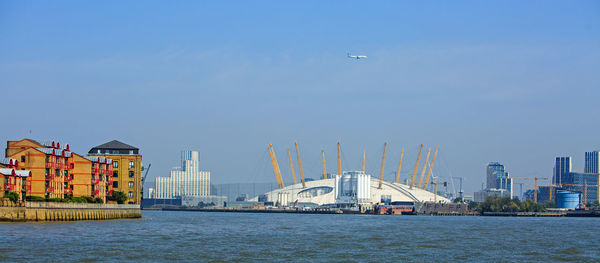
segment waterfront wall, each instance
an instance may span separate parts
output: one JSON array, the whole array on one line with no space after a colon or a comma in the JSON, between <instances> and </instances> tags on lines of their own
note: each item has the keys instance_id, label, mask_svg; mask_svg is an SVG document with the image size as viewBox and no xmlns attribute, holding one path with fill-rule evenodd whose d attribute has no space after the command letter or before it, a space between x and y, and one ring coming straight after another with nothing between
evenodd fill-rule
<instances>
[{"instance_id":1,"label":"waterfront wall","mask_svg":"<svg viewBox=\"0 0 600 263\"><path fill-rule=\"evenodd\" d=\"M0 199L0 221L64 221L87 220L103 220L112 219L135 218L141 218L141 213L140 206L127 204L98 204L76 203L31 202L15 203L9 200Z\"/></svg>"}]
</instances>

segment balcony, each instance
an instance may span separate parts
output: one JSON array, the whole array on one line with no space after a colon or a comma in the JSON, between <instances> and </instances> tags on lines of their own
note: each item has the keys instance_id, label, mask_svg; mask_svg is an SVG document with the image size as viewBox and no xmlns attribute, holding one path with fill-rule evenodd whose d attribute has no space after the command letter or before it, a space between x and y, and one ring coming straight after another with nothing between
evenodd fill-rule
<instances>
[{"instance_id":1,"label":"balcony","mask_svg":"<svg viewBox=\"0 0 600 263\"><path fill-rule=\"evenodd\" d=\"M46 180L54 180L55 178L54 174L47 174L46 176Z\"/></svg>"},{"instance_id":2,"label":"balcony","mask_svg":"<svg viewBox=\"0 0 600 263\"><path fill-rule=\"evenodd\" d=\"M5 190L7 191L11 191L15 189L15 185L10 183L6 183L8 184L5 184Z\"/></svg>"},{"instance_id":3,"label":"balcony","mask_svg":"<svg viewBox=\"0 0 600 263\"><path fill-rule=\"evenodd\" d=\"M46 164L46 168L53 168L54 167L54 163L50 162L47 162Z\"/></svg>"},{"instance_id":4,"label":"balcony","mask_svg":"<svg viewBox=\"0 0 600 263\"><path fill-rule=\"evenodd\" d=\"M73 193L73 189L67 188L65 188L64 191L65 194L72 194Z\"/></svg>"},{"instance_id":5,"label":"balcony","mask_svg":"<svg viewBox=\"0 0 600 263\"><path fill-rule=\"evenodd\" d=\"M91 180L92 184L98 184L99 183L99 179L93 179Z\"/></svg>"},{"instance_id":6,"label":"balcony","mask_svg":"<svg viewBox=\"0 0 600 263\"><path fill-rule=\"evenodd\" d=\"M23 185L22 187L22 191L31 191L31 186L29 185Z\"/></svg>"},{"instance_id":7,"label":"balcony","mask_svg":"<svg viewBox=\"0 0 600 263\"><path fill-rule=\"evenodd\" d=\"M50 186L48 186L47 188L46 186L46 191L47 193L51 193L54 192L54 187Z\"/></svg>"}]
</instances>

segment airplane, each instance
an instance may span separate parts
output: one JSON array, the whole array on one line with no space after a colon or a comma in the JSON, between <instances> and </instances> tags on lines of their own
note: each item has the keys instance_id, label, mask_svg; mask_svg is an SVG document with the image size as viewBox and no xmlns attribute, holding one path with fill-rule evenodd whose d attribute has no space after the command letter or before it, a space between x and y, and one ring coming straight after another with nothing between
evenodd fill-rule
<instances>
[{"instance_id":1,"label":"airplane","mask_svg":"<svg viewBox=\"0 0 600 263\"><path fill-rule=\"evenodd\" d=\"M349 53L347 53L347 57L349 58L356 59L364 59L368 57L364 55L352 55Z\"/></svg>"}]
</instances>

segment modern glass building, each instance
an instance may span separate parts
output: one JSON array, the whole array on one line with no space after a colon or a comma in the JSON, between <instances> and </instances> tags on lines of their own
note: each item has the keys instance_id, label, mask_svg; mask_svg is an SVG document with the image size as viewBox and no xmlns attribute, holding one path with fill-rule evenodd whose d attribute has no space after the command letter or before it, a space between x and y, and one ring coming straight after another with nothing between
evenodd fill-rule
<instances>
[{"instance_id":1,"label":"modern glass building","mask_svg":"<svg viewBox=\"0 0 600 263\"><path fill-rule=\"evenodd\" d=\"M206 196L210 195L210 171L201 171L199 165L198 151L182 151L181 156L181 167L177 167L171 171L169 177L157 177L153 198L160 199L168 199L185 196Z\"/></svg>"},{"instance_id":2,"label":"modern glass building","mask_svg":"<svg viewBox=\"0 0 600 263\"><path fill-rule=\"evenodd\" d=\"M487 166L487 185L486 189L503 189L507 191L512 197L513 193L513 187L512 180L509 174L505 169L504 165L497 162L490 162Z\"/></svg>"},{"instance_id":3,"label":"modern glass building","mask_svg":"<svg viewBox=\"0 0 600 263\"><path fill-rule=\"evenodd\" d=\"M598 151L594 151L590 152L586 152L585 155L585 160L584 173L593 173L597 174L600 173L600 152Z\"/></svg>"},{"instance_id":4,"label":"modern glass building","mask_svg":"<svg viewBox=\"0 0 600 263\"><path fill-rule=\"evenodd\" d=\"M572 161L570 156L568 157L556 157L553 175L553 184L557 185L566 184L572 184L572 175L571 177L572 169ZM587 157L587 152L586 155Z\"/></svg>"}]
</instances>

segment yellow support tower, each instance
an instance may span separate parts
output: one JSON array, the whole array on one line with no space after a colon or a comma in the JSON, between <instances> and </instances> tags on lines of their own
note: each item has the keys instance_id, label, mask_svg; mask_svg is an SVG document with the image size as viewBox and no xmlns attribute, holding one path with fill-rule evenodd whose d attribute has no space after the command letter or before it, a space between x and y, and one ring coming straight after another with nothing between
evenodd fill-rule
<instances>
[{"instance_id":1,"label":"yellow support tower","mask_svg":"<svg viewBox=\"0 0 600 263\"><path fill-rule=\"evenodd\" d=\"M322 150L322 157L323 169L323 173L324 179L328 179L326 171L326 166L325 159L324 150Z\"/></svg>"},{"instance_id":2,"label":"yellow support tower","mask_svg":"<svg viewBox=\"0 0 600 263\"><path fill-rule=\"evenodd\" d=\"M429 148L428 151L425 162L422 169L420 179L417 188L422 188L424 176L427 169L428 164L431 151L431 148Z\"/></svg>"},{"instance_id":3,"label":"yellow support tower","mask_svg":"<svg viewBox=\"0 0 600 263\"><path fill-rule=\"evenodd\" d=\"M383 153L381 167L380 169L379 184L378 188L381 189L382 187L382 183L384 172L385 162L385 158L386 152L387 142L384 143L384 148Z\"/></svg>"},{"instance_id":4,"label":"yellow support tower","mask_svg":"<svg viewBox=\"0 0 600 263\"><path fill-rule=\"evenodd\" d=\"M290 150L288 147L287 150L289 159L290 167L293 179L294 184L297 184L297 179L295 174L295 170L294 169L291 155Z\"/></svg>"},{"instance_id":5,"label":"yellow support tower","mask_svg":"<svg viewBox=\"0 0 600 263\"><path fill-rule=\"evenodd\" d=\"M284 185L280 170L273 148L272 144L269 144L269 151L271 158L272 163L274 171L278 185L280 188L284 188Z\"/></svg>"},{"instance_id":6,"label":"yellow support tower","mask_svg":"<svg viewBox=\"0 0 600 263\"><path fill-rule=\"evenodd\" d=\"M365 157L366 153L364 149L363 151L362 166L362 171L364 174L365 170Z\"/></svg>"},{"instance_id":7,"label":"yellow support tower","mask_svg":"<svg viewBox=\"0 0 600 263\"><path fill-rule=\"evenodd\" d=\"M429 183L429 179L432 173L432 168L433 168L437 155L439 146L438 148L436 145L436 149L431 163L429 167L429 171L428 171L426 179L424 185L422 189L426 190L427 187Z\"/></svg>"},{"instance_id":8,"label":"yellow support tower","mask_svg":"<svg viewBox=\"0 0 600 263\"><path fill-rule=\"evenodd\" d=\"M401 152L400 161L399 160L398 170L397 168L395 183L399 183L399 181L400 173L403 159L403 155L404 151L402 148Z\"/></svg>"},{"instance_id":9,"label":"yellow support tower","mask_svg":"<svg viewBox=\"0 0 600 263\"><path fill-rule=\"evenodd\" d=\"M303 169L301 162L298 146L297 142L295 142L295 144L297 155L298 164L301 177L302 187L305 188L306 188L304 176Z\"/></svg>"},{"instance_id":10,"label":"yellow support tower","mask_svg":"<svg viewBox=\"0 0 600 263\"><path fill-rule=\"evenodd\" d=\"M341 175L342 174L341 161L341 156L340 143L338 140L337 146L338 156L337 161L338 175Z\"/></svg>"},{"instance_id":11,"label":"yellow support tower","mask_svg":"<svg viewBox=\"0 0 600 263\"><path fill-rule=\"evenodd\" d=\"M420 146L420 147L416 163L414 168L413 173L410 184L410 187L408 188L412 189L413 186L415 181L417 172L420 159L422 151L423 145L422 143Z\"/></svg>"}]
</instances>

